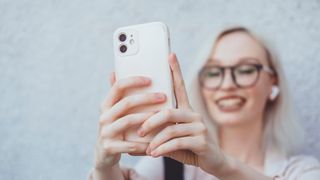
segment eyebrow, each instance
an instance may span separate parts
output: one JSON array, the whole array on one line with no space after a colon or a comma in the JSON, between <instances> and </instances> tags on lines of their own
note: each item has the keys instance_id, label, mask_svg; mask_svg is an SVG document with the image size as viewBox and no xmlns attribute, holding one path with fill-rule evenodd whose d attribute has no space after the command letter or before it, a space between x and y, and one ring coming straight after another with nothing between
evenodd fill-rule
<instances>
[{"instance_id":1,"label":"eyebrow","mask_svg":"<svg viewBox=\"0 0 320 180\"><path fill-rule=\"evenodd\" d=\"M239 59L237 59L237 63L236 61L235 65L247 62L256 63L262 64L258 58L250 57L243 57ZM218 59L214 59L210 58L207 61L207 65L221 65L222 60Z\"/></svg>"}]
</instances>

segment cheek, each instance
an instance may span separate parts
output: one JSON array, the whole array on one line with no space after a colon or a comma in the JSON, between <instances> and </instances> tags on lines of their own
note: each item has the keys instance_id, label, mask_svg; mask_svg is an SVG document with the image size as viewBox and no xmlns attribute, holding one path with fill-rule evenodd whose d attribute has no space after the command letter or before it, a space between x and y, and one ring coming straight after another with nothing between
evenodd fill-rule
<instances>
[{"instance_id":1,"label":"cheek","mask_svg":"<svg viewBox=\"0 0 320 180\"><path fill-rule=\"evenodd\" d=\"M217 106L216 108L214 101L213 103L214 95L216 95L212 92L204 89L202 90L203 102L204 102L206 107L207 107L208 112L215 120L215 117L213 116L217 115Z\"/></svg>"},{"instance_id":2,"label":"cheek","mask_svg":"<svg viewBox=\"0 0 320 180\"><path fill-rule=\"evenodd\" d=\"M251 108L251 109L259 112L263 111L264 107L269 96L269 87L264 85L261 83L259 84L258 84L254 87L250 89L249 88L247 92L248 96L248 106L251 106L247 108Z\"/></svg>"},{"instance_id":3,"label":"cheek","mask_svg":"<svg viewBox=\"0 0 320 180\"><path fill-rule=\"evenodd\" d=\"M201 98L203 98L203 102L204 102L206 106L210 104L210 100L212 97L212 92L206 91L208 90L203 89L201 92L203 97Z\"/></svg>"}]
</instances>

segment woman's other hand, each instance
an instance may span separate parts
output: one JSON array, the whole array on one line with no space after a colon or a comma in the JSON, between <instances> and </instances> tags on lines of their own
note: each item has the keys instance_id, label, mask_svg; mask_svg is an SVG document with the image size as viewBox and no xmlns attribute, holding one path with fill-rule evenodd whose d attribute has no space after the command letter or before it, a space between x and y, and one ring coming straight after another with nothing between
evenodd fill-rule
<instances>
[{"instance_id":1,"label":"woman's other hand","mask_svg":"<svg viewBox=\"0 0 320 180\"><path fill-rule=\"evenodd\" d=\"M104 169L116 165L119 161L122 153L127 153L134 154L145 153L148 144L131 142L124 140L123 132L132 126L138 125L153 115L155 112L137 113L128 113L129 110L139 106L155 104L164 102L166 98L164 94L156 93L139 94L127 96L124 96L125 92L129 90L146 87L151 84L150 78L142 77L131 77L115 81L115 74L112 73L110 80L112 86L107 96L101 106L101 113L99 121L99 130L97 142L95 148L95 169Z\"/></svg>"},{"instance_id":2,"label":"woman's other hand","mask_svg":"<svg viewBox=\"0 0 320 180\"><path fill-rule=\"evenodd\" d=\"M168 123L173 124L168 126L158 133L150 143L146 152L149 155L154 157L165 156L172 158L183 163L198 166L209 173L213 173L213 171L217 171L225 165L226 158L220 149L213 140L213 138L209 138L207 130L202 118L202 115L194 111L190 106L185 87L180 67L175 54L170 54L169 61L172 72L174 84L174 89L177 102L177 108L164 110L157 113L149 118L143 123L138 131L139 136L144 136L153 130Z\"/></svg>"}]
</instances>

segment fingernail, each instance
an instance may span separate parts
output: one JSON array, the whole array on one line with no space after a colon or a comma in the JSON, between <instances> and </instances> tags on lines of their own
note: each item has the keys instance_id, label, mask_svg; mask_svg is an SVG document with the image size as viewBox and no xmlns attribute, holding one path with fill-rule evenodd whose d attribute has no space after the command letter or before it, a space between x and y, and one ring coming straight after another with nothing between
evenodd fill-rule
<instances>
[{"instance_id":1,"label":"fingernail","mask_svg":"<svg viewBox=\"0 0 320 180\"><path fill-rule=\"evenodd\" d=\"M166 96L163 94L161 93L157 93L155 94L156 100L161 101L165 100Z\"/></svg>"},{"instance_id":2,"label":"fingernail","mask_svg":"<svg viewBox=\"0 0 320 180\"><path fill-rule=\"evenodd\" d=\"M141 78L143 83L146 84L150 83L152 81L148 78Z\"/></svg>"},{"instance_id":3,"label":"fingernail","mask_svg":"<svg viewBox=\"0 0 320 180\"><path fill-rule=\"evenodd\" d=\"M172 62L176 62L176 56L175 58L176 54L175 53L171 53L170 56L171 56L171 60Z\"/></svg>"},{"instance_id":4,"label":"fingernail","mask_svg":"<svg viewBox=\"0 0 320 180\"><path fill-rule=\"evenodd\" d=\"M142 128L139 128L137 131L138 135L142 137L143 135L144 137L144 132Z\"/></svg>"}]
</instances>

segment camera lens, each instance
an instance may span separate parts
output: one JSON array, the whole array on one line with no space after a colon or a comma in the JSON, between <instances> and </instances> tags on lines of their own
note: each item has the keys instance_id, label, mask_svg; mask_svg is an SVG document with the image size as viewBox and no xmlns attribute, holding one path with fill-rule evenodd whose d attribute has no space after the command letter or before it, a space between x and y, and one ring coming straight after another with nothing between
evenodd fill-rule
<instances>
[{"instance_id":1,"label":"camera lens","mask_svg":"<svg viewBox=\"0 0 320 180\"><path fill-rule=\"evenodd\" d=\"M121 53L125 53L127 50L127 46L125 45L121 45L120 48L119 48Z\"/></svg>"},{"instance_id":2,"label":"camera lens","mask_svg":"<svg viewBox=\"0 0 320 180\"><path fill-rule=\"evenodd\" d=\"M127 38L125 34L123 34L123 33L119 35L119 40L122 42L124 42L126 39Z\"/></svg>"}]
</instances>

